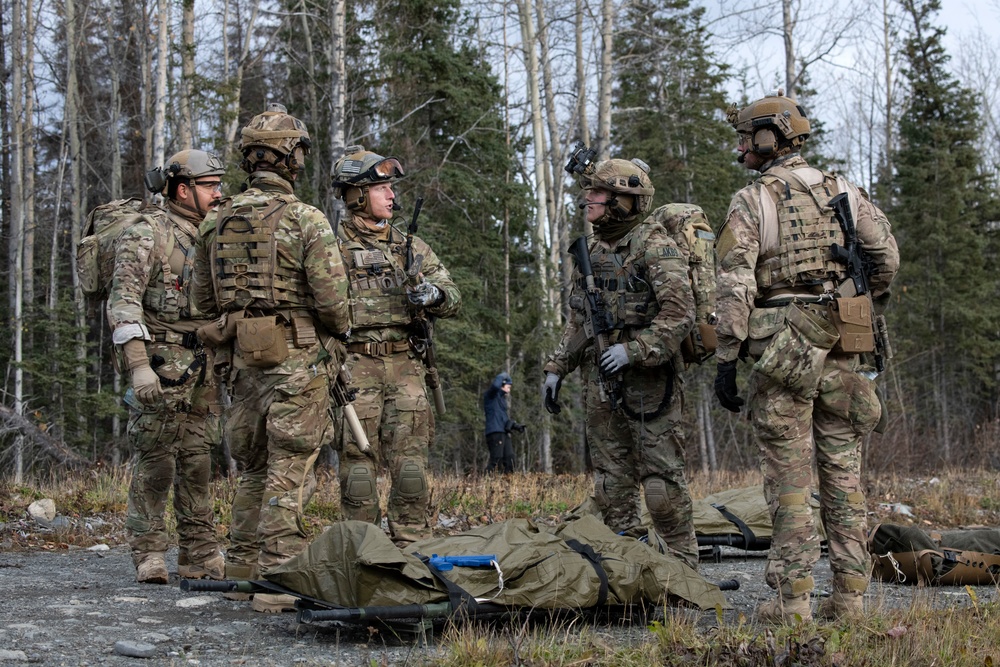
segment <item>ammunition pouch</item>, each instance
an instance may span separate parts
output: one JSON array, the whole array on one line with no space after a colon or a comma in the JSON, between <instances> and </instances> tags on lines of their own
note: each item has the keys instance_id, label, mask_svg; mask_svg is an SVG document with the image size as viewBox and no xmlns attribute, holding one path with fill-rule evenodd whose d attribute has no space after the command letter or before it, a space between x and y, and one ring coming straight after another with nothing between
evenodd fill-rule
<instances>
[{"instance_id":1,"label":"ammunition pouch","mask_svg":"<svg viewBox=\"0 0 1000 667\"><path fill-rule=\"evenodd\" d=\"M829 306L829 318L840 337L833 351L854 354L875 351L875 346L872 313L872 304L868 295L862 295L850 298L836 298Z\"/></svg>"},{"instance_id":2,"label":"ammunition pouch","mask_svg":"<svg viewBox=\"0 0 1000 667\"><path fill-rule=\"evenodd\" d=\"M838 340L837 331L825 316L825 309L818 305L793 303L779 309L757 309L767 311L778 311L761 317L757 325L768 324L770 328L777 327L753 368L755 372L767 377L802 398L811 399L815 396L817 386L826 357ZM762 331L751 331L751 335L760 335Z\"/></svg>"},{"instance_id":3,"label":"ammunition pouch","mask_svg":"<svg viewBox=\"0 0 1000 667\"><path fill-rule=\"evenodd\" d=\"M285 335L285 327L278 322L277 316L243 318L237 322L237 344L246 365L250 367L263 368L270 368L278 365L288 357L289 351Z\"/></svg>"}]
</instances>

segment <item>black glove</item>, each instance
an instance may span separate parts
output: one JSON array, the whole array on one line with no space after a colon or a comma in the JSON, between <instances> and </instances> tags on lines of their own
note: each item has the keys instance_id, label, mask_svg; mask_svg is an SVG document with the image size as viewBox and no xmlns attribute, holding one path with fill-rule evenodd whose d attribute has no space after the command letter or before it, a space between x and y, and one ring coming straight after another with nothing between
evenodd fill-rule
<instances>
[{"instance_id":1,"label":"black glove","mask_svg":"<svg viewBox=\"0 0 1000 667\"><path fill-rule=\"evenodd\" d=\"M526 429L526 425L525 424L517 423L516 422L512 425L511 429L522 433L524 433Z\"/></svg>"},{"instance_id":2,"label":"black glove","mask_svg":"<svg viewBox=\"0 0 1000 667\"><path fill-rule=\"evenodd\" d=\"M714 384L715 392L718 399L723 407L732 412L738 413L744 404L744 400L738 396L738 390L736 382L737 368L737 359L729 361L717 363L717 375Z\"/></svg>"}]
</instances>

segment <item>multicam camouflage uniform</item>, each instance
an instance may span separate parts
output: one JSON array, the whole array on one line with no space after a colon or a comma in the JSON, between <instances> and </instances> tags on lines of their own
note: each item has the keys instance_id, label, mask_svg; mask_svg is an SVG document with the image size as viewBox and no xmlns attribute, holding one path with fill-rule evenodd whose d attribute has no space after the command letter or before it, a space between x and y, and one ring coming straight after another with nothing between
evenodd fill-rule
<instances>
[{"instance_id":1,"label":"multicam camouflage uniform","mask_svg":"<svg viewBox=\"0 0 1000 667\"><path fill-rule=\"evenodd\" d=\"M194 331L208 321L189 300L187 292L191 258L201 216L168 200L168 210L147 209L144 216L125 228L117 240L113 277L106 306L115 345L123 345L133 339L146 340L146 354L162 385L164 401L156 406L145 407L128 394L129 413L128 434L133 451L126 526L136 567L151 556L161 556L168 549L169 541L163 513L171 486L179 538L179 563L199 564L220 554L214 527L213 501L210 486L210 444L205 431L216 429L219 411L218 388L212 377L210 354L199 343Z\"/></svg>"},{"instance_id":2,"label":"multicam camouflage uniform","mask_svg":"<svg viewBox=\"0 0 1000 667\"><path fill-rule=\"evenodd\" d=\"M762 177L736 194L718 240L717 358L721 362L735 361L744 342L756 364L750 381L748 406L760 448L766 495L771 508L774 529L766 581L787 600L805 595L813 588L812 569L821 552L809 501L814 451L818 467L821 511L837 586L846 591L865 591L871 566L866 547L865 497L860 479L861 439L872 430L881 415L874 382L861 372L872 369L861 355L819 349L832 343L828 306L815 302L818 295L831 295L847 276L844 266L830 260L830 243L844 244L844 235L830 208L818 206L843 190L850 194L859 240L876 267L870 285L874 298L886 292L899 266L898 250L886 217L863 193L843 179L812 168L796 152L762 165Z\"/></svg>"},{"instance_id":3,"label":"multicam camouflage uniform","mask_svg":"<svg viewBox=\"0 0 1000 667\"><path fill-rule=\"evenodd\" d=\"M291 182L270 171L253 171L245 192L221 203L203 222L197 246L192 294L199 307L214 314L221 312L253 322L276 317L278 335L284 336L288 349L287 358L271 367L247 366L254 354L243 349L239 331L233 351L232 389L233 405L225 424L233 455L243 468L233 507L227 563L227 577L235 565L242 579L262 574L300 552L307 544L301 517L317 485L312 469L321 446L333 436L329 417L328 364L338 364L343 351L330 335L345 335L350 327L347 299L348 285L333 229L321 211L296 199ZM245 223L252 208L263 220L263 227L253 230ZM213 260L225 266L220 277ZM243 276L229 275L244 269Z\"/></svg>"},{"instance_id":4,"label":"multicam camouflage uniform","mask_svg":"<svg viewBox=\"0 0 1000 667\"><path fill-rule=\"evenodd\" d=\"M648 220L637 225L615 242L593 239L589 245L595 280L618 328L610 343L625 343L631 364L623 373L625 408L612 411L599 386L599 369L594 362L593 343L583 335L582 277L577 271L570 303L574 311L562 334L561 342L543 370L563 377L580 365L585 383L586 431L595 470L595 494L606 524L615 531L638 536L643 533L640 522L639 484L643 484L646 503L657 532L672 552L696 568L699 554L693 525L691 501L684 475L682 364L679 352L681 342L690 332L696 316L686 260L662 225Z\"/></svg>"},{"instance_id":5,"label":"multicam camouflage uniform","mask_svg":"<svg viewBox=\"0 0 1000 667\"><path fill-rule=\"evenodd\" d=\"M346 518L378 523L381 517L376 481L378 468L386 465L391 477L391 490L386 511L391 535L399 543L430 537L427 521L429 497L426 468L434 420L423 381L427 370L408 340L416 333L410 326L413 315L406 297L406 238L388 223L374 231L356 214L340 225L338 233L351 284L351 311L354 328L348 347L347 365L358 393L354 405L372 448L368 454L361 452L348 427L341 429L342 439L340 476L343 514ZM421 272L425 281L434 285L445 295L442 303L425 309L428 317L451 317L460 310L461 294L432 249L418 237L412 238L413 257L423 256Z\"/></svg>"}]
</instances>

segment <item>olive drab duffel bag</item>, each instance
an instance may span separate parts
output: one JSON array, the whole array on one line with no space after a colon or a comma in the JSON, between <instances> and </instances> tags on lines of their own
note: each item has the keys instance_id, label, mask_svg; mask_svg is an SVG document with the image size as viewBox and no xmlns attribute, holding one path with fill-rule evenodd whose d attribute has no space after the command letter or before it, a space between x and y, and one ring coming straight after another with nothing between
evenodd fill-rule
<instances>
[{"instance_id":1,"label":"olive drab duffel bag","mask_svg":"<svg viewBox=\"0 0 1000 667\"><path fill-rule=\"evenodd\" d=\"M878 524L870 532L868 546L873 562L873 577L884 582L923 585L979 585L1000 583L1000 529L980 528L927 533L917 528L886 524Z\"/></svg>"}]
</instances>

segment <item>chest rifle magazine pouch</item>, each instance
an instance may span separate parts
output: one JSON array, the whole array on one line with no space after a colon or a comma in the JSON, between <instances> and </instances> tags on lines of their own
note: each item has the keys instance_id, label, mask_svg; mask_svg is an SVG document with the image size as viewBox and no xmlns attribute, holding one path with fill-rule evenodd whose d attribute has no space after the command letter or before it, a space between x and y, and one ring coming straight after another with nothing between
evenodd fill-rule
<instances>
[{"instance_id":1,"label":"chest rifle magazine pouch","mask_svg":"<svg viewBox=\"0 0 1000 667\"><path fill-rule=\"evenodd\" d=\"M838 342L834 347L835 351L851 354L857 353L870 352L875 349L871 301L867 295L862 295L850 298L837 298L829 307L830 320L836 329L840 337Z\"/></svg>"},{"instance_id":2,"label":"chest rifle magazine pouch","mask_svg":"<svg viewBox=\"0 0 1000 667\"><path fill-rule=\"evenodd\" d=\"M282 363L288 356L289 352L283 325L278 324L276 315L264 317L246 318L237 321L237 344L247 367L270 368Z\"/></svg>"},{"instance_id":3,"label":"chest rifle magazine pouch","mask_svg":"<svg viewBox=\"0 0 1000 667\"><path fill-rule=\"evenodd\" d=\"M798 396L811 400L815 395L826 357L839 338L834 327L824 316L798 304L792 303L784 308L785 324L772 338L754 367L754 371L776 382Z\"/></svg>"}]
</instances>

